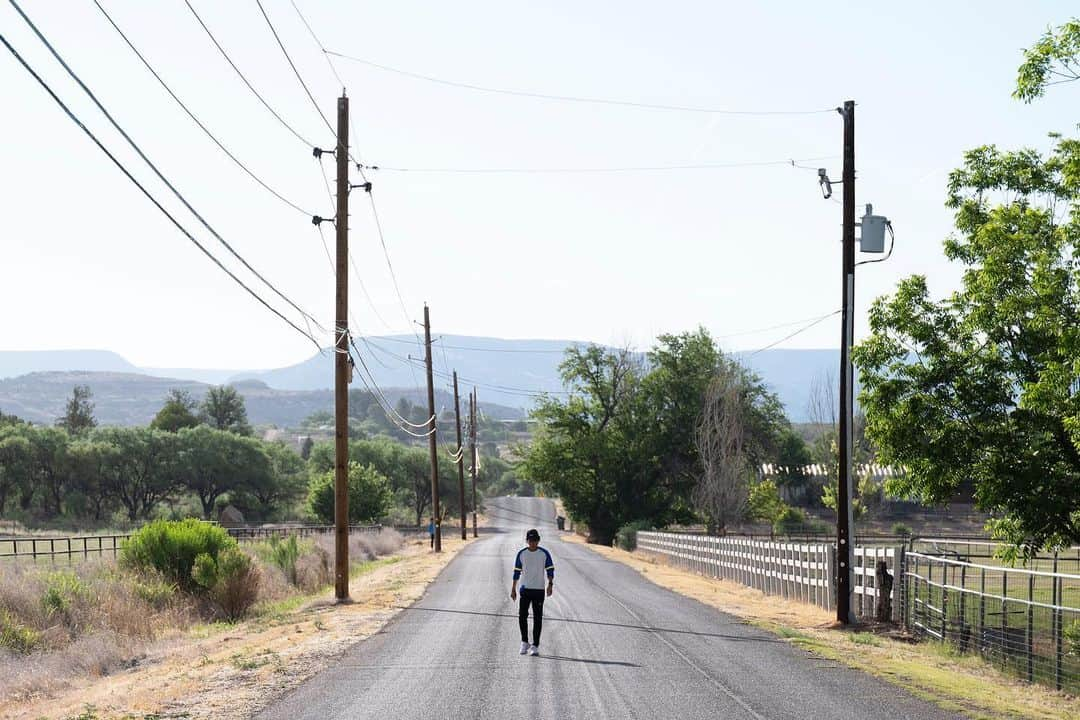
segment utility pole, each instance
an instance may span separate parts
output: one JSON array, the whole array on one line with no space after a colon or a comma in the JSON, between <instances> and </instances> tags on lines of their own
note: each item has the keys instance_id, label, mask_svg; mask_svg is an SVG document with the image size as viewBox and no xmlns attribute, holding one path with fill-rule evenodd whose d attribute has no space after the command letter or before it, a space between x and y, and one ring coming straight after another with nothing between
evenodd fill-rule
<instances>
[{"instance_id":1,"label":"utility pole","mask_svg":"<svg viewBox=\"0 0 1080 720\"><path fill-rule=\"evenodd\" d=\"M464 447L462 443L462 433L460 415L460 407L457 374L455 369L453 376L457 444L457 464L459 479L459 492L461 516L461 540L467 540L467 507L464 482Z\"/></svg>"},{"instance_id":2,"label":"utility pole","mask_svg":"<svg viewBox=\"0 0 1080 720\"><path fill-rule=\"evenodd\" d=\"M339 602L349 598L348 516L348 383L350 376L348 345L348 201L350 189L348 174L348 130L349 126L348 99L343 92L337 103L337 145L335 150L337 175L336 248L335 394L335 465L334 506L335 528L335 597Z\"/></svg>"},{"instance_id":3,"label":"utility pole","mask_svg":"<svg viewBox=\"0 0 1080 720\"><path fill-rule=\"evenodd\" d=\"M429 310L425 302L424 309L424 316L427 388L429 413L429 443L431 466L432 500L433 515L435 524L434 551L441 552L441 524L438 469L438 456L436 432L437 424L433 379L432 356Z\"/></svg>"},{"instance_id":4,"label":"utility pole","mask_svg":"<svg viewBox=\"0 0 1080 720\"><path fill-rule=\"evenodd\" d=\"M853 370L850 356L853 339L854 313L855 227L855 101L846 101L841 112L843 119L843 202L842 230L843 248L842 326L839 400L840 404L838 490L837 495L837 557L836 561L837 621L846 624L853 622L851 601L852 595L852 488L851 484L853 437Z\"/></svg>"},{"instance_id":5,"label":"utility pole","mask_svg":"<svg viewBox=\"0 0 1080 720\"><path fill-rule=\"evenodd\" d=\"M478 537L477 520L477 495L476 491L477 469L476 439L477 435L476 426L476 388L474 387L470 397L470 447L471 469L472 491L472 515L473 537Z\"/></svg>"}]
</instances>

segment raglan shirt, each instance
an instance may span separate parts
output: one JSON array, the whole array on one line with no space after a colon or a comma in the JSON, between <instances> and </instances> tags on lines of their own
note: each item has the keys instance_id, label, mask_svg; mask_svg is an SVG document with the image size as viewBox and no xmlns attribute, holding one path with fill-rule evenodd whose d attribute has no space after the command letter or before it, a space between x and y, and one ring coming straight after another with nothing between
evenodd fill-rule
<instances>
[{"instance_id":1,"label":"raglan shirt","mask_svg":"<svg viewBox=\"0 0 1080 720\"><path fill-rule=\"evenodd\" d=\"M545 574L548 579L554 579L554 564L550 554L544 547L538 547L536 551L530 551L527 547L520 550L517 555L514 567L513 580L520 580L520 589L543 589L545 585Z\"/></svg>"}]
</instances>

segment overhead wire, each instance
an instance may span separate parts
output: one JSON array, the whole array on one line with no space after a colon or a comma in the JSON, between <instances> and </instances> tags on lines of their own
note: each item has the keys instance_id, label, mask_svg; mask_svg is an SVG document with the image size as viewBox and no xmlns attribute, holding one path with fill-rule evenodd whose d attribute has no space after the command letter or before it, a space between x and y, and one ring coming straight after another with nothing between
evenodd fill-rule
<instances>
[{"instance_id":1,"label":"overhead wire","mask_svg":"<svg viewBox=\"0 0 1080 720\"><path fill-rule=\"evenodd\" d=\"M237 284L263 306L321 349L319 343L310 333L306 332L265 300L247 285L230 270L188 231L133 175L102 143L70 109L7 40L0 32L0 41L66 114L95 144L109 159L175 227L179 230L206 256Z\"/></svg>"},{"instance_id":2,"label":"overhead wire","mask_svg":"<svg viewBox=\"0 0 1080 720\"><path fill-rule=\"evenodd\" d=\"M307 84L300 74L264 8L261 0L256 0L256 3L270 30L297 79L303 88L312 104L332 134L336 136L337 132L314 98Z\"/></svg>"},{"instance_id":3,"label":"overhead wire","mask_svg":"<svg viewBox=\"0 0 1080 720\"><path fill-rule=\"evenodd\" d=\"M747 357L750 357L772 348L800 334L809 330L829 318L841 313L843 310L837 310L820 317L807 325L772 343L749 353L745 353Z\"/></svg>"},{"instance_id":4,"label":"overhead wire","mask_svg":"<svg viewBox=\"0 0 1080 720\"><path fill-rule=\"evenodd\" d=\"M724 108L665 104L615 99L544 93L487 86L450 80L398 68L351 55L324 49L326 54L396 74L441 85L481 92L555 101L629 107L643 109L701 113L719 115L742 116L790 116L823 114L836 112L835 106L824 109L774 110L735 110Z\"/></svg>"},{"instance_id":5,"label":"overhead wire","mask_svg":"<svg viewBox=\"0 0 1080 720\"><path fill-rule=\"evenodd\" d=\"M308 147L314 148L319 146L305 138L287 122L282 117L255 88L231 58L192 5L190 0L184 0L188 8L215 46L247 87L270 113L288 130L298 139Z\"/></svg>"},{"instance_id":6,"label":"overhead wire","mask_svg":"<svg viewBox=\"0 0 1080 720\"><path fill-rule=\"evenodd\" d=\"M424 428L429 426L437 417L433 415L422 423L413 423L396 411L392 406L385 394L375 380L352 336L350 335L349 342L368 377L371 386L365 381L365 385L370 390L377 401L381 400L380 406L390 419L400 428L402 424L415 428ZM423 436L426 437L434 428Z\"/></svg>"},{"instance_id":7,"label":"overhead wire","mask_svg":"<svg viewBox=\"0 0 1080 720\"><path fill-rule=\"evenodd\" d=\"M157 81L191 119L214 143L223 153L256 182L284 204L309 217L314 215L288 199L260 178L219 140L176 94L133 43L98 0L93 0L98 9Z\"/></svg>"},{"instance_id":8,"label":"overhead wire","mask_svg":"<svg viewBox=\"0 0 1080 720\"><path fill-rule=\"evenodd\" d=\"M759 161L642 166L529 168L523 167L456 168L450 167L414 168L379 165L365 165L365 169L382 172L422 174L576 174L658 172L693 170L728 169L776 166L788 166L800 169L814 169L796 163L835 159L834 155L805 158L798 161L790 159Z\"/></svg>"},{"instance_id":9,"label":"overhead wire","mask_svg":"<svg viewBox=\"0 0 1080 720\"><path fill-rule=\"evenodd\" d=\"M311 321L322 332L327 332L326 328L315 318L304 310L262 275L219 234L187 200L146 155L89 88L73 70L23 10L15 0L8 0L29 27L65 70L132 148L154 173L220 244L249 271L271 290L301 315Z\"/></svg>"}]
</instances>

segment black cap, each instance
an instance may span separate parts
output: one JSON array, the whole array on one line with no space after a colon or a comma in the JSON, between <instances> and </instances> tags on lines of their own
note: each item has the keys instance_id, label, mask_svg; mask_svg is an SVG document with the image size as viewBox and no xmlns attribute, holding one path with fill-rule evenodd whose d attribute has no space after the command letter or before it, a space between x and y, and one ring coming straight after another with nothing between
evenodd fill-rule
<instances>
[{"instance_id":1,"label":"black cap","mask_svg":"<svg viewBox=\"0 0 1080 720\"><path fill-rule=\"evenodd\" d=\"M535 529L529 529L526 534L526 541L533 540L540 541L540 536L539 532Z\"/></svg>"}]
</instances>

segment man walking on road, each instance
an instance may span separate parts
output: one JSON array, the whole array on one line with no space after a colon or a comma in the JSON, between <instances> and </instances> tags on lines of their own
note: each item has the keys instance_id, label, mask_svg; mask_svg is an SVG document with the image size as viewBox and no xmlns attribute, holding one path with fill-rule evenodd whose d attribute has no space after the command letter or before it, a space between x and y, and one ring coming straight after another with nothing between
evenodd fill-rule
<instances>
[{"instance_id":1,"label":"man walking on road","mask_svg":"<svg viewBox=\"0 0 1080 720\"><path fill-rule=\"evenodd\" d=\"M520 654L538 655L542 625L544 599L553 593L554 564L550 554L546 549L539 546L540 536L536 529L529 529L526 534L527 547L519 551L515 560L512 585L510 596L512 600L517 600L519 579L520 585L519 626L521 635ZM530 604L533 612L533 632L531 645L528 636L528 617Z\"/></svg>"}]
</instances>

